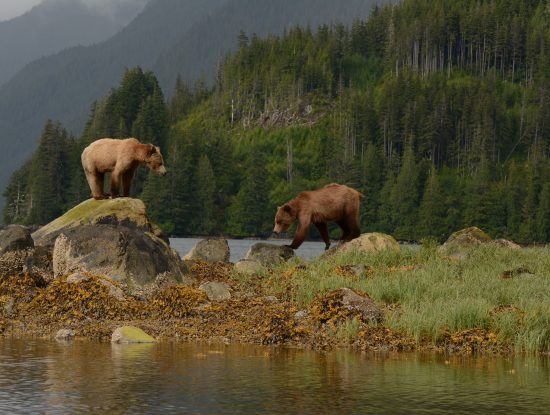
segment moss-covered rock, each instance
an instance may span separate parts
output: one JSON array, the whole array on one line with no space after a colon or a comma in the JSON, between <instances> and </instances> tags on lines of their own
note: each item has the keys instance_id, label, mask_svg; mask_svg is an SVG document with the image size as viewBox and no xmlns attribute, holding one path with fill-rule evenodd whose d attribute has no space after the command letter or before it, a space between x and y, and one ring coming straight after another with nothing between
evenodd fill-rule
<instances>
[{"instance_id":1,"label":"moss-covered rock","mask_svg":"<svg viewBox=\"0 0 550 415\"><path fill-rule=\"evenodd\" d=\"M373 252L387 250L399 251L400 249L399 243L390 235L374 232L376 233L368 233L360 235L359 237L341 245L336 249L340 251L349 251L354 250L362 252Z\"/></svg>"},{"instance_id":2,"label":"moss-covered rock","mask_svg":"<svg viewBox=\"0 0 550 415\"><path fill-rule=\"evenodd\" d=\"M156 341L153 337L149 335L139 328L131 326L125 326L117 328L113 333L111 340L114 343L132 344L135 343L152 343Z\"/></svg>"},{"instance_id":3,"label":"moss-covered rock","mask_svg":"<svg viewBox=\"0 0 550 415\"><path fill-rule=\"evenodd\" d=\"M153 234L161 239L166 240L160 231L156 226L149 222L144 204L141 200L132 198L118 198L112 199L98 200L90 199L81 203L50 223L40 228L31 235L36 245L52 247L58 235L66 231L77 227L99 225L123 226L136 228Z\"/></svg>"},{"instance_id":4,"label":"moss-covered rock","mask_svg":"<svg viewBox=\"0 0 550 415\"><path fill-rule=\"evenodd\" d=\"M439 249L444 254L459 258L463 257L470 248L486 243L491 242L492 238L479 228L475 227L469 227L453 233Z\"/></svg>"}]
</instances>

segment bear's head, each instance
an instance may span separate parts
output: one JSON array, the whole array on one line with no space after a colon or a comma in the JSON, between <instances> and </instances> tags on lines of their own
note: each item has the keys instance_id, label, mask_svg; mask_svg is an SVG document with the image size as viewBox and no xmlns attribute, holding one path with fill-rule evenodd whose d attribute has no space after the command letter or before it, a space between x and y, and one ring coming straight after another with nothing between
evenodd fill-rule
<instances>
[{"instance_id":1,"label":"bear's head","mask_svg":"<svg viewBox=\"0 0 550 415\"><path fill-rule=\"evenodd\" d=\"M289 204L287 204L278 207L277 212L275 218L275 225L273 231L273 233L277 234L286 232L288 229L296 219L297 217L295 209Z\"/></svg>"},{"instance_id":2,"label":"bear's head","mask_svg":"<svg viewBox=\"0 0 550 415\"><path fill-rule=\"evenodd\" d=\"M145 159L145 163L147 167L157 174L162 176L166 175L167 171L164 165L164 161L159 147L155 146L149 143L148 146L147 154Z\"/></svg>"}]
</instances>

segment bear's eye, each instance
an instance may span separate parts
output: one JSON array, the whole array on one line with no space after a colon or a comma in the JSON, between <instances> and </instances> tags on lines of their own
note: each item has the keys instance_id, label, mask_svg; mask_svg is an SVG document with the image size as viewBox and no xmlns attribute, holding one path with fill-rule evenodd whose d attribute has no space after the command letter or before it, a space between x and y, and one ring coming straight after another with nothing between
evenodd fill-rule
<instances>
[{"instance_id":1,"label":"bear's eye","mask_svg":"<svg viewBox=\"0 0 550 415\"><path fill-rule=\"evenodd\" d=\"M280 225L281 223L280 219L279 221L278 219L276 222L277 225Z\"/></svg>"}]
</instances>

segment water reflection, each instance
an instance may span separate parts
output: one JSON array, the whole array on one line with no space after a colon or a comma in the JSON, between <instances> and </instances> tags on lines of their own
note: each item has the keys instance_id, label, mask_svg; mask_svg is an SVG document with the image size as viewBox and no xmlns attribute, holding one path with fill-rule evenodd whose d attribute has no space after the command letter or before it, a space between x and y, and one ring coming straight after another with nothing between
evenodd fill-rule
<instances>
[{"instance_id":1,"label":"water reflection","mask_svg":"<svg viewBox=\"0 0 550 415\"><path fill-rule=\"evenodd\" d=\"M411 354L385 355L356 354L342 351L324 354L290 349L238 346L161 343L149 345L114 345L85 342L62 343L39 341L0 340L0 413L70 413L85 412L108 413L194 413L201 414L270 413L274 414L395 413L546 413L550 405L550 375L548 358L504 358L492 359Z\"/></svg>"}]
</instances>

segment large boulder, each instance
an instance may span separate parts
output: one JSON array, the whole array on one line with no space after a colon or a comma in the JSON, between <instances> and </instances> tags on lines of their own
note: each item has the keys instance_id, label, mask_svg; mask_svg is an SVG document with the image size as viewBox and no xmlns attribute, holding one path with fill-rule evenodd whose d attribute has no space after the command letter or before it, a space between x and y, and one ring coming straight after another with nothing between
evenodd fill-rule
<instances>
[{"instance_id":1,"label":"large boulder","mask_svg":"<svg viewBox=\"0 0 550 415\"><path fill-rule=\"evenodd\" d=\"M183 258L184 260L193 261L204 261L209 263L222 262L229 262L230 255L230 251L228 243L226 239L206 239L201 241L190 250Z\"/></svg>"},{"instance_id":2,"label":"large boulder","mask_svg":"<svg viewBox=\"0 0 550 415\"><path fill-rule=\"evenodd\" d=\"M189 282L186 276L186 266L177 254L161 236L158 230L148 221L144 204L141 200L126 198L109 200L87 200L33 234L35 244L53 248L53 270L56 277L77 272L88 272L93 274L107 276L115 280L125 282L130 288L154 282L158 274L170 274L179 282Z\"/></svg>"},{"instance_id":3,"label":"large boulder","mask_svg":"<svg viewBox=\"0 0 550 415\"><path fill-rule=\"evenodd\" d=\"M399 243L391 236L383 233L367 233L361 235L357 238L343 244L336 248L338 251L345 252L349 251L372 252L387 250L399 251L400 249Z\"/></svg>"},{"instance_id":4,"label":"large boulder","mask_svg":"<svg viewBox=\"0 0 550 415\"><path fill-rule=\"evenodd\" d=\"M442 252L448 255L459 258L465 255L467 250L471 248L492 241L491 237L477 227L469 227L453 233L439 249Z\"/></svg>"},{"instance_id":5,"label":"large boulder","mask_svg":"<svg viewBox=\"0 0 550 415\"><path fill-rule=\"evenodd\" d=\"M256 261L252 260L241 260L236 263L234 268L238 273L252 275L261 273L265 269L262 264Z\"/></svg>"},{"instance_id":6,"label":"large boulder","mask_svg":"<svg viewBox=\"0 0 550 415\"><path fill-rule=\"evenodd\" d=\"M87 226L104 226L133 228L145 232L150 233L168 243L168 238L153 224L148 219L145 205L141 200L132 198L119 198L115 199L98 200L90 199L83 202L70 210L60 217L40 228L31 235L35 245L45 246L52 249L58 235L62 233L67 234L76 228L80 230Z\"/></svg>"},{"instance_id":7,"label":"large boulder","mask_svg":"<svg viewBox=\"0 0 550 415\"><path fill-rule=\"evenodd\" d=\"M29 229L23 226L17 225L9 225L0 231L0 256L8 252L19 251L30 249L34 248L34 242L31 236L31 233Z\"/></svg>"},{"instance_id":8,"label":"large boulder","mask_svg":"<svg viewBox=\"0 0 550 415\"><path fill-rule=\"evenodd\" d=\"M244 259L247 261L254 261L260 263L261 265L268 266L275 265L287 261L295 256L293 248L283 245L278 245L266 243L256 243L248 251Z\"/></svg>"}]
</instances>

